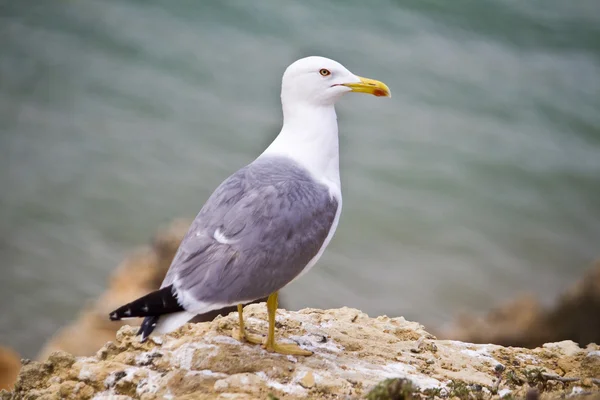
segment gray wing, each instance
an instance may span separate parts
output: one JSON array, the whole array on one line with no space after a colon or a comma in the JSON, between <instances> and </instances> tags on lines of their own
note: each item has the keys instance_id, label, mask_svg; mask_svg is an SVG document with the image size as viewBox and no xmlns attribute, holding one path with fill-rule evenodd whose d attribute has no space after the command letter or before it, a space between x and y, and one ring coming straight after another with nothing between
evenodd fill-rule
<instances>
[{"instance_id":1,"label":"gray wing","mask_svg":"<svg viewBox=\"0 0 600 400\"><path fill-rule=\"evenodd\" d=\"M327 187L313 179L306 170L294 162L285 158L273 157L256 161L233 174L218 187L195 219L180 246L162 286L174 284L176 292L184 291L198 301L213 304L234 304L259 299L279 290L294 279L320 250L332 226L338 206L337 200L331 196ZM217 241L214 234L217 230L221 235Z\"/></svg>"}]
</instances>

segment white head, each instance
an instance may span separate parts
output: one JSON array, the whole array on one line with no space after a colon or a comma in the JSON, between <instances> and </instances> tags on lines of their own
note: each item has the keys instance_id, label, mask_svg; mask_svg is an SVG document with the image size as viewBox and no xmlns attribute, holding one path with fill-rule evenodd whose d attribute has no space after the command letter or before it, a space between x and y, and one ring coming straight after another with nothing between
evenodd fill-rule
<instances>
[{"instance_id":1,"label":"white head","mask_svg":"<svg viewBox=\"0 0 600 400\"><path fill-rule=\"evenodd\" d=\"M344 94L350 92L358 92L367 93L377 96L391 97L390 90L384 83L374 80L360 77L355 75L338 62L322 57L313 56L300 59L289 66L284 73L282 81L281 99L284 105L298 105L303 103L312 106L331 106Z\"/></svg>"}]
</instances>

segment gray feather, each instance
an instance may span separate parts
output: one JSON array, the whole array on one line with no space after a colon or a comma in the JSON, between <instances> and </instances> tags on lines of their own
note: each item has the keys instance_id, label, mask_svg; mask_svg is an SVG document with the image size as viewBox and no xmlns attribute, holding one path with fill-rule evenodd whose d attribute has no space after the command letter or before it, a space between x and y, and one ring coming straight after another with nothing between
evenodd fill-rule
<instances>
[{"instance_id":1,"label":"gray feather","mask_svg":"<svg viewBox=\"0 0 600 400\"><path fill-rule=\"evenodd\" d=\"M269 157L260 159L234 173L217 188L196 217L181 244L165 279L163 286L178 282L176 289L186 291L199 301L217 304L231 304L259 299L279 290L298 276L322 246L332 226L338 206L337 200L331 196L327 187L313 179L307 170L291 160L283 157ZM227 244L214 240L216 229L227 238Z\"/></svg>"}]
</instances>

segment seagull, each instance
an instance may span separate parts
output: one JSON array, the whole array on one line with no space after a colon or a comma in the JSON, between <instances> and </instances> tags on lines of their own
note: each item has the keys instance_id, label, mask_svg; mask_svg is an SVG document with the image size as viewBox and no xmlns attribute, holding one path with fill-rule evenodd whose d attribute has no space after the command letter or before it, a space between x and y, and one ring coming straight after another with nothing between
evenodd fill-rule
<instances>
[{"instance_id":1,"label":"seagull","mask_svg":"<svg viewBox=\"0 0 600 400\"><path fill-rule=\"evenodd\" d=\"M342 208L342 197L340 181L338 128L335 104L342 96L350 92L365 93L380 97L391 97L390 89L383 82L357 76L335 60L313 56L297 60L284 71L281 87L283 126L277 137L254 161L235 172L220 184L205 203L184 237L160 288L110 313L110 320L145 317L138 333L144 342L150 334L165 334L183 325L195 316L226 307L237 306L240 328L231 333L239 341L262 345L267 351L283 354L307 356L313 354L297 345L275 341L275 318L280 290L310 270L319 260L337 228ZM267 297L268 331L266 338L246 332L244 326L243 305Z\"/></svg>"}]
</instances>

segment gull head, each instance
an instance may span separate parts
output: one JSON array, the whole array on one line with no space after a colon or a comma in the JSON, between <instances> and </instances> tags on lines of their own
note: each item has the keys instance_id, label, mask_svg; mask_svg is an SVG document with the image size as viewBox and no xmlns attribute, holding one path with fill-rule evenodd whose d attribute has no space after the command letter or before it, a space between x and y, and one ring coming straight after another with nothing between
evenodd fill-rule
<instances>
[{"instance_id":1,"label":"gull head","mask_svg":"<svg viewBox=\"0 0 600 400\"><path fill-rule=\"evenodd\" d=\"M322 57L312 56L297 60L287 68L283 76L281 96L283 103L302 103L312 106L331 106L344 94L352 92L365 93L377 96L391 97L390 89L383 83L373 79L365 78L355 75L338 62Z\"/></svg>"}]
</instances>

